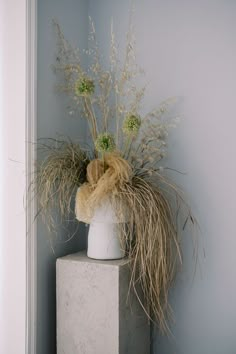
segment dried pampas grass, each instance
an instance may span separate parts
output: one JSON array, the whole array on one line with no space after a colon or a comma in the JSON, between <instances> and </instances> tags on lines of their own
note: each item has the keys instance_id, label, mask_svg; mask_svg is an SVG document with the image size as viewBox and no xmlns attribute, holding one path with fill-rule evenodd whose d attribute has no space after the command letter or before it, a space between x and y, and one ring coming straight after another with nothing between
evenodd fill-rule
<instances>
[{"instance_id":1,"label":"dried pampas grass","mask_svg":"<svg viewBox=\"0 0 236 354\"><path fill-rule=\"evenodd\" d=\"M93 189L89 183L85 183L80 187L79 187L76 194L75 205L75 212L76 218L79 222L83 222L87 224L90 224L94 209L89 206L88 201L93 191Z\"/></svg>"},{"instance_id":2,"label":"dried pampas grass","mask_svg":"<svg viewBox=\"0 0 236 354\"><path fill-rule=\"evenodd\" d=\"M93 186L95 186L104 173L104 167L105 169L104 162L98 159L95 159L90 162L87 167L87 179L89 183Z\"/></svg>"},{"instance_id":3,"label":"dried pampas grass","mask_svg":"<svg viewBox=\"0 0 236 354\"><path fill-rule=\"evenodd\" d=\"M173 213L169 204L165 197L155 185L150 182L136 176L130 182L123 185L120 191L120 196L127 206L130 213L130 219L124 235L126 240L128 257L131 259L131 277L130 284L133 288L144 310L150 319L158 324L160 329L164 333L169 333L168 320L171 310L168 301L168 294L178 266L182 261L177 231L173 222ZM137 289L140 285L144 294L145 304L139 298Z\"/></svg>"},{"instance_id":4,"label":"dried pampas grass","mask_svg":"<svg viewBox=\"0 0 236 354\"><path fill-rule=\"evenodd\" d=\"M89 162L86 152L81 149L79 145L72 142L68 139L47 139L38 144L40 152L48 154L39 164L34 185L37 189L39 208L39 212L42 216L43 220L48 227L50 232L56 231L59 222L57 213L54 212L56 211L60 214L61 222L68 219L71 212L72 199L78 187L86 181L86 168Z\"/></svg>"},{"instance_id":5,"label":"dried pampas grass","mask_svg":"<svg viewBox=\"0 0 236 354\"><path fill-rule=\"evenodd\" d=\"M120 186L127 182L131 179L132 173L132 169L130 165L126 160L122 158L118 152L111 153L106 153L104 156L104 173L98 181L95 186L94 190L89 199L90 206L97 206L101 203L103 199L112 194L113 196L117 194Z\"/></svg>"}]
</instances>

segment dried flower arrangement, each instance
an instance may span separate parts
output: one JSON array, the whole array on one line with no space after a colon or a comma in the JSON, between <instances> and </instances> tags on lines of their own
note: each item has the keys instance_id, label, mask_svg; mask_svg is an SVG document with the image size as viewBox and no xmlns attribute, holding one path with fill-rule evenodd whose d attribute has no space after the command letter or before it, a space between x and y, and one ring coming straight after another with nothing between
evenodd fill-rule
<instances>
[{"instance_id":1,"label":"dried flower arrangement","mask_svg":"<svg viewBox=\"0 0 236 354\"><path fill-rule=\"evenodd\" d=\"M166 144L169 129L176 126L176 119L167 119L168 111L174 100L169 99L161 103L158 108L144 115L139 112L146 89L136 87L135 80L141 71L136 64L135 51L135 40L132 27L128 30L124 62L120 63L113 29L111 33L110 68L105 70L102 65L93 23L90 18L89 49L84 52L89 56L89 66L85 71L81 63L81 53L65 39L59 25L55 23L58 40L57 60L54 69L61 81L58 86L60 91L66 93L71 99L70 113L86 118L91 136L92 147L86 150L78 144L65 139L50 140L42 146L48 154L41 164L37 174L38 193L41 210L51 228L55 226L50 210L57 208L64 219L71 213L71 200L79 186L76 198L76 205L80 210L80 215L76 212L80 220L89 223L96 207L108 196L121 221L124 213L129 209L129 221L126 226L120 228L120 237L126 242L126 256L130 258L131 270L131 278L130 283L137 295L136 288L141 285L144 296L144 302L139 299L144 310L150 319L157 322L161 331L165 333L169 331L168 318L171 311L168 301L168 293L178 267L182 261L178 228L176 220L181 217L180 205L188 219L194 224L194 219L179 190L165 175L160 164L166 153Z\"/></svg>"}]
</instances>

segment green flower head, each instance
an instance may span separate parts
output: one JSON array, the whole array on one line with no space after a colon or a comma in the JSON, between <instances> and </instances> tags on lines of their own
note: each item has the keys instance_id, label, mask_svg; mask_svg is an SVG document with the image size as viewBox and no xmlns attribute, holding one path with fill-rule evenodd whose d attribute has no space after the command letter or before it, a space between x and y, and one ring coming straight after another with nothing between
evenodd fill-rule
<instances>
[{"instance_id":1,"label":"green flower head","mask_svg":"<svg viewBox=\"0 0 236 354\"><path fill-rule=\"evenodd\" d=\"M141 120L140 116L132 114L128 114L130 115L127 115L123 123L123 132L128 135L137 135L138 132L141 125Z\"/></svg>"},{"instance_id":2,"label":"green flower head","mask_svg":"<svg viewBox=\"0 0 236 354\"><path fill-rule=\"evenodd\" d=\"M111 152L116 148L115 143L113 135L108 133L101 133L97 138L95 142L95 147L97 151L103 153L107 152Z\"/></svg>"},{"instance_id":3,"label":"green flower head","mask_svg":"<svg viewBox=\"0 0 236 354\"><path fill-rule=\"evenodd\" d=\"M86 96L90 95L94 93L95 87L93 80L87 78L83 78L78 80L77 80L75 84L75 94L78 96Z\"/></svg>"}]
</instances>

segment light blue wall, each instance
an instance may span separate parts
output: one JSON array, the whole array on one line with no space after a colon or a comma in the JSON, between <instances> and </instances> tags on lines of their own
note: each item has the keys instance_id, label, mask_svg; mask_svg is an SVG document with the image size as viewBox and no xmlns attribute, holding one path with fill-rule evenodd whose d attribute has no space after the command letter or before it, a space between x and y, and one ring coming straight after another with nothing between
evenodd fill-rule
<instances>
[{"instance_id":1,"label":"light blue wall","mask_svg":"<svg viewBox=\"0 0 236 354\"><path fill-rule=\"evenodd\" d=\"M144 0L135 0L135 29L137 40L137 59L146 72L146 80L148 87L144 108L153 108L164 98L175 95L181 97L178 113L185 115L179 128L174 131L170 138L168 166L187 172L187 175L173 175L174 180L186 191L190 205L198 219L201 229L199 244L199 266L193 279L192 235L186 234L183 241L184 261L183 270L173 288L170 297L176 321L172 324L174 339L159 336L155 330L153 344L153 354L236 354L236 304L236 259L235 255L236 241L235 235L236 225L235 211L236 189L235 185L236 175L235 159L236 143L235 135L236 49L235 39L236 27L236 2L231 0ZM39 136L54 136L56 132L77 135L74 123L67 124L63 100L52 92L54 78L49 66L53 61L53 48L55 43L50 24L51 17L57 17L64 28L69 39L80 40L80 45L87 44L87 17L88 13L93 17L97 30L97 36L106 59L108 53L110 18L114 18L114 28L122 48L128 21L129 2L124 0L56 1L39 0L39 35L38 126ZM53 354L55 335L52 329L55 324L54 316L43 316L53 305L54 293L49 300L47 292L52 280L54 285L54 258L50 253L44 237L39 243L39 295L39 350L37 354ZM77 129L83 134L85 128L83 124ZM203 258L203 247L206 254ZM54 308L51 314L55 314Z\"/></svg>"},{"instance_id":2,"label":"light blue wall","mask_svg":"<svg viewBox=\"0 0 236 354\"><path fill-rule=\"evenodd\" d=\"M189 201L201 227L199 246L199 264L197 273L193 279L192 235L188 234L184 236L183 244L184 254L184 265L171 294L171 302L176 320L172 327L174 340L154 334L153 352L157 354L236 354L236 259L235 255L236 241L236 226L235 209L236 191L235 182L236 178L235 155L236 148L235 129L236 108L235 103L236 81L236 44L235 40L236 28L236 1L202 0L197 1L189 0L134 0L135 8L135 30L137 41L137 59L146 72L146 80L148 84L148 92L144 106L152 108L161 100L167 97L175 95L182 97L178 111L184 115L181 125L172 133L169 147L170 157L167 164L172 167L188 173L184 176L172 174L174 180L180 184L187 193ZM113 16L115 32L122 44L127 27L128 19L129 1L91 0L89 4L89 12L96 24L98 37L106 57L108 50L109 31L111 15ZM203 258L203 247L207 256Z\"/></svg>"},{"instance_id":3,"label":"light blue wall","mask_svg":"<svg viewBox=\"0 0 236 354\"><path fill-rule=\"evenodd\" d=\"M38 0L38 78L37 82L38 94L38 118L37 122L38 138L54 137L58 134L68 136L75 139L81 138L86 139L86 128L85 121L78 117L68 115L66 108L67 103L63 95L59 95L55 90L56 78L51 67L55 62L56 38L52 23L53 18L57 19L61 26L66 37L77 46L87 47L87 39L88 35L87 28L88 9L86 0L42 0ZM61 229L57 235L58 239L53 245L55 252L55 256L52 251L49 242L48 231L38 218L37 266L37 283L38 287L37 294L37 354L56 354L56 289L55 268L56 258L76 251L85 247L85 229L82 227L72 241L66 243L64 242L68 235L66 230ZM73 231L77 225L73 225L72 227Z\"/></svg>"}]
</instances>

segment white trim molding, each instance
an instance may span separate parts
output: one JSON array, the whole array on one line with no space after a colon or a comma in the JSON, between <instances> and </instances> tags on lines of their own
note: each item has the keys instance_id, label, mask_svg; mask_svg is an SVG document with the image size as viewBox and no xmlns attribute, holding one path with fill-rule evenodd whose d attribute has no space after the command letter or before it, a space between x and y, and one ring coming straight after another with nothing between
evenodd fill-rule
<instances>
[{"instance_id":1,"label":"white trim molding","mask_svg":"<svg viewBox=\"0 0 236 354\"><path fill-rule=\"evenodd\" d=\"M37 322L37 227L35 218L37 207L36 200L32 186L32 182L35 172L36 150L36 144L37 135L36 131L37 123L37 41L37 0L27 0L26 33L27 46L26 47L27 52L26 55L26 184L27 188L26 195L26 227L27 225L26 276L27 279L26 284L26 295L26 354L36 354Z\"/></svg>"}]
</instances>

